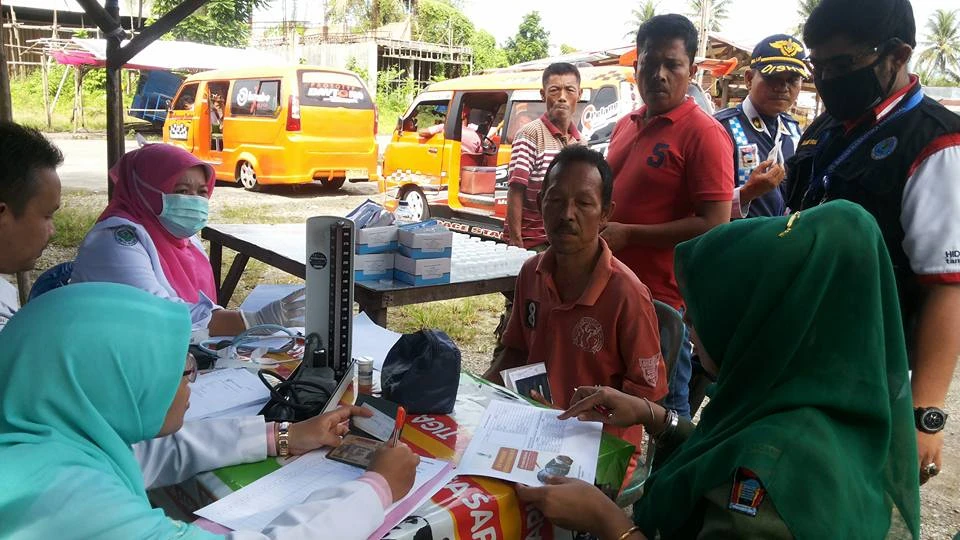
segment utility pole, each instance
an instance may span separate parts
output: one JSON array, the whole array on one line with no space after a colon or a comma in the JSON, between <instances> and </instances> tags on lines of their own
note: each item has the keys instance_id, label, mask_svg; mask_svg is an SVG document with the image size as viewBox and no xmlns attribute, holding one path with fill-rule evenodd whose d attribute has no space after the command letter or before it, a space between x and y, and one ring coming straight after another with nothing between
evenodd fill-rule
<instances>
[{"instance_id":1,"label":"utility pole","mask_svg":"<svg viewBox=\"0 0 960 540\"><path fill-rule=\"evenodd\" d=\"M712 0L701 0L700 27L701 29L699 38L698 57L705 58L707 53L709 38L709 31L711 23L712 7ZM698 69L696 80L698 86L702 85L703 77L703 71Z\"/></svg>"}]
</instances>

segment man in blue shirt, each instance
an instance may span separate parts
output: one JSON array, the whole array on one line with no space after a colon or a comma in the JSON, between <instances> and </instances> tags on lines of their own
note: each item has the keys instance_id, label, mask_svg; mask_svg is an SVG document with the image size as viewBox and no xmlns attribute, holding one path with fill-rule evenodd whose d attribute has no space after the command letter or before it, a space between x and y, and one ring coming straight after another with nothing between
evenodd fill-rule
<instances>
[{"instance_id":1,"label":"man in blue shirt","mask_svg":"<svg viewBox=\"0 0 960 540\"><path fill-rule=\"evenodd\" d=\"M784 164L794 153L801 134L799 124L788 112L796 102L803 80L809 77L804 46L800 41L790 35L778 34L762 40L753 51L749 70L744 75L749 94L741 105L718 112L715 117L727 131L734 143L735 191L731 218L784 215L786 209L780 184L785 175Z\"/></svg>"}]
</instances>

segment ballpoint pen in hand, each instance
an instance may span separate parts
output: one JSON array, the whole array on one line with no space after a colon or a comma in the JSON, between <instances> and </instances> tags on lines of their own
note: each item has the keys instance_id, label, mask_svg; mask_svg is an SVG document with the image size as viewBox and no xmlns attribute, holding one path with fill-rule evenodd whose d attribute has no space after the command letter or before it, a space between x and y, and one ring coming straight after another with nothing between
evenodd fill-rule
<instances>
[{"instance_id":1,"label":"ballpoint pen in hand","mask_svg":"<svg viewBox=\"0 0 960 540\"><path fill-rule=\"evenodd\" d=\"M398 443L403 426L405 422L406 412L403 406L398 407L394 430L391 436L389 443L390 446L394 446Z\"/></svg>"}]
</instances>

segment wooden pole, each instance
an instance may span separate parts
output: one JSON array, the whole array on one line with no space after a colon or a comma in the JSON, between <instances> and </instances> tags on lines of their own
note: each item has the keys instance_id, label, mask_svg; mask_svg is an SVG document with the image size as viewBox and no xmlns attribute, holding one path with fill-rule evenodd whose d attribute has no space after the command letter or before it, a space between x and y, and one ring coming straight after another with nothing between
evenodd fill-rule
<instances>
[{"instance_id":1,"label":"wooden pole","mask_svg":"<svg viewBox=\"0 0 960 540\"><path fill-rule=\"evenodd\" d=\"M13 122L12 105L10 91L10 85L8 67L6 55L6 44L2 24L0 24L0 121ZM26 302L30 287L29 275L25 272L17 272L16 276L19 300L21 305ZM2 13L2 0L0 0L0 13ZM14 10L11 5L11 12Z\"/></svg>"},{"instance_id":2,"label":"wooden pole","mask_svg":"<svg viewBox=\"0 0 960 540\"><path fill-rule=\"evenodd\" d=\"M13 120L7 57L6 59L7 46L2 25L0 25L0 121L11 121ZM2 14L2 0L0 0L0 14Z\"/></svg>"},{"instance_id":3,"label":"wooden pole","mask_svg":"<svg viewBox=\"0 0 960 540\"><path fill-rule=\"evenodd\" d=\"M52 118L50 105L49 86L49 74L48 72L49 68L48 59L45 54L42 58L41 67L42 88L44 108L45 110L46 122L48 129L52 129Z\"/></svg>"}]
</instances>

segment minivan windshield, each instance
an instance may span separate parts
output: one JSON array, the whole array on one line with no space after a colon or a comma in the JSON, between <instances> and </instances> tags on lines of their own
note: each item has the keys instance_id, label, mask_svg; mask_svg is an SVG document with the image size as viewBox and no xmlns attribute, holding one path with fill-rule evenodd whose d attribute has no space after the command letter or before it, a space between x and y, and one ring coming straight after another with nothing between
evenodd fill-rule
<instances>
[{"instance_id":1,"label":"minivan windshield","mask_svg":"<svg viewBox=\"0 0 960 540\"><path fill-rule=\"evenodd\" d=\"M352 109L373 109L374 105L366 89L356 76L348 74L334 72L302 70L298 72L300 87L300 106L337 107Z\"/></svg>"}]
</instances>

